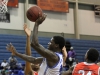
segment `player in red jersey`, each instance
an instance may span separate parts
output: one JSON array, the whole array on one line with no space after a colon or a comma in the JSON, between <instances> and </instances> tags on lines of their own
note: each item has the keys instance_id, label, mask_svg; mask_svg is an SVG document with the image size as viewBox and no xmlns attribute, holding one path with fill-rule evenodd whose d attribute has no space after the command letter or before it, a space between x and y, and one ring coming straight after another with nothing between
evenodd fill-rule
<instances>
[{"instance_id":1,"label":"player in red jersey","mask_svg":"<svg viewBox=\"0 0 100 75\"><path fill-rule=\"evenodd\" d=\"M85 61L87 62L82 62L78 64L73 67L71 67L68 71L64 72L63 71L61 75L100 75L100 67L96 64L95 63L99 57L99 53L96 49L92 48L88 50L85 55Z\"/></svg>"}]
</instances>

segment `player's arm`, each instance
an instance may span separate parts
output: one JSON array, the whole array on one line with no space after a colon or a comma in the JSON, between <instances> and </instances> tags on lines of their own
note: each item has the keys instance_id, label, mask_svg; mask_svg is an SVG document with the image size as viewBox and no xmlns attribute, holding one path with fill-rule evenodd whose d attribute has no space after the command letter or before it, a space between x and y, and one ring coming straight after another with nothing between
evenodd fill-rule
<instances>
[{"instance_id":1,"label":"player's arm","mask_svg":"<svg viewBox=\"0 0 100 75\"><path fill-rule=\"evenodd\" d=\"M31 31L27 26L25 23L23 28L25 32L27 37L26 38L26 53L24 54L31 56L31 52L30 41ZM25 67L27 67L25 69L31 70L31 63L26 61Z\"/></svg>"},{"instance_id":2,"label":"player's arm","mask_svg":"<svg viewBox=\"0 0 100 75\"><path fill-rule=\"evenodd\" d=\"M38 39L38 29L40 24L45 20L46 16L45 13L43 16L38 19L35 23L33 31L32 41L31 45L40 55L44 57L49 61L57 62L58 60L58 56L56 54L49 50L46 50L43 46L39 44Z\"/></svg>"},{"instance_id":3,"label":"player's arm","mask_svg":"<svg viewBox=\"0 0 100 75\"><path fill-rule=\"evenodd\" d=\"M69 70L65 71L62 72L61 75L72 75L72 74L74 67L70 67Z\"/></svg>"},{"instance_id":4,"label":"player's arm","mask_svg":"<svg viewBox=\"0 0 100 75\"><path fill-rule=\"evenodd\" d=\"M31 50L30 41L31 31L25 23L23 29L24 29L24 33L25 32L27 37L26 38L26 53L24 54L31 56ZM25 67L24 71L26 71L24 73L26 74L24 75L29 75L27 74L33 75L34 72L32 71L31 64L30 62L26 61Z\"/></svg>"},{"instance_id":5,"label":"player's arm","mask_svg":"<svg viewBox=\"0 0 100 75\"><path fill-rule=\"evenodd\" d=\"M34 64L38 64L42 63L43 59L42 57L35 58L35 57L30 56L23 54L17 52L14 46L10 43L11 44L8 44L6 48L8 48L6 49L14 54L14 55L19 57L26 61L27 61Z\"/></svg>"},{"instance_id":6,"label":"player's arm","mask_svg":"<svg viewBox=\"0 0 100 75\"><path fill-rule=\"evenodd\" d=\"M67 57L67 53L65 45L62 50L63 56L63 65L64 65Z\"/></svg>"}]
</instances>

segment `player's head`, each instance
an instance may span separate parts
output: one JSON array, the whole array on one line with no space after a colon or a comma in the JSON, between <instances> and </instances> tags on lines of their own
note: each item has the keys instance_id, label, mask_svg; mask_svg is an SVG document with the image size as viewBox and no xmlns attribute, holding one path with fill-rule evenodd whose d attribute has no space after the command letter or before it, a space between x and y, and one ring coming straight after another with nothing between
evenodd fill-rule
<instances>
[{"instance_id":1,"label":"player's head","mask_svg":"<svg viewBox=\"0 0 100 75\"><path fill-rule=\"evenodd\" d=\"M85 59L86 61L95 62L97 61L99 57L99 53L96 49L92 48L91 48L86 52Z\"/></svg>"},{"instance_id":2,"label":"player's head","mask_svg":"<svg viewBox=\"0 0 100 75\"><path fill-rule=\"evenodd\" d=\"M71 52L74 48L72 47L70 47Z\"/></svg>"},{"instance_id":3,"label":"player's head","mask_svg":"<svg viewBox=\"0 0 100 75\"><path fill-rule=\"evenodd\" d=\"M60 50L61 51L65 44L65 39L61 36L54 36L50 39L52 40L48 43L48 46L49 44L48 49L56 52L56 50Z\"/></svg>"}]
</instances>

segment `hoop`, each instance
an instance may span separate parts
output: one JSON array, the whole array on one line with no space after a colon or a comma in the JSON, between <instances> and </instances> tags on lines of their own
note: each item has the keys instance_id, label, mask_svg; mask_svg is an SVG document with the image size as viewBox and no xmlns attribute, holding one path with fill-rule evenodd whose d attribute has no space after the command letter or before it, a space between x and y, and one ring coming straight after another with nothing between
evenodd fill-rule
<instances>
[{"instance_id":1,"label":"hoop","mask_svg":"<svg viewBox=\"0 0 100 75\"><path fill-rule=\"evenodd\" d=\"M0 13L4 13L8 12L7 6L8 0L0 0Z\"/></svg>"}]
</instances>

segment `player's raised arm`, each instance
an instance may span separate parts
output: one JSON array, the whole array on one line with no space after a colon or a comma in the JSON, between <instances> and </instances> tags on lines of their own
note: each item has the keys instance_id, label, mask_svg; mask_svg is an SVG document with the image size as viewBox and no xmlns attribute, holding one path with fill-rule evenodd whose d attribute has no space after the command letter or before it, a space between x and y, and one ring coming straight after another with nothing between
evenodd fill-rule
<instances>
[{"instance_id":1,"label":"player's raised arm","mask_svg":"<svg viewBox=\"0 0 100 75\"><path fill-rule=\"evenodd\" d=\"M55 36L55 37L51 38L51 41L48 43L49 46L48 46L49 48L48 48L49 50L47 50L43 46L39 44L39 42L38 42L38 28L39 28L39 26L45 20L46 16L44 13L42 17L39 17L39 19L35 23L33 31L32 42L31 45L40 55L47 59L46 60L48 61L49 66L51 66L51 67L54 66L59 61L59 58L55 52L61 53L62 49L65 44L65 43L61 45L58 44L58 42L56 42L59 39L59 42L62 42L62 40L60 40L60 38L63 39L64 43L65 41L63 37ZM54 40L56 40L54 41ZM52 45L54 45L52 46ZM53 46L55 46L53 47ZM62 46L60 47L60 46ZM54 61L52 62L52 61ZM49 63L50 63L50 64Z\"/></svg>"},{"instance_id":2,"label":"player's raised arm","mask_svg":"<svg viewBox=\"0 0 100 75\"><path fill-rule=\"evenodd\" d=\"M31 52L30 41L31 31L27 26L25 23L23 28L25 32L27 37L26 38L26 53L24 54L31 56ZM25 69L25 75L28 75L30 73L33 75L33 72L31 67L31 63L27 61L26 60Z\"/></svg>"},{"instance_id":3,"label":"player's raised arm","mask_svg":"<svg viewBox=\"0 0 100 75\"><path fill-rule=\"evenodd\" d=\"M50 60L52 60L52 56L54 60L55 59L57 58L55 54L54 53L50 51L45 49L42 45L39 44L38 39L38 29L40 24L45 20L46 16L44 13L43 16L38 19L35 23L35 25L33 31L32 41L31 46L41 55L46 58ZM54 59L54 57L55 57L55 58Z\"/></svg>"},{"instance_id":4,"label":"player's raised arm","mask_svg":"<svg viewBox=\"0 0 100 75\"><path fill-rule=\"evenodd\" d=\"M67 53L65 45L62 50L63 56L63 67L65 64L66 59L67 57Z\"/></svg>"}]
</instances>

